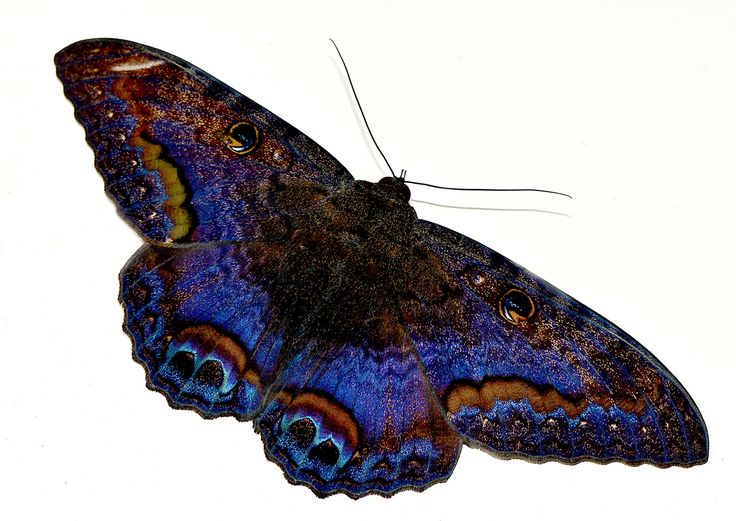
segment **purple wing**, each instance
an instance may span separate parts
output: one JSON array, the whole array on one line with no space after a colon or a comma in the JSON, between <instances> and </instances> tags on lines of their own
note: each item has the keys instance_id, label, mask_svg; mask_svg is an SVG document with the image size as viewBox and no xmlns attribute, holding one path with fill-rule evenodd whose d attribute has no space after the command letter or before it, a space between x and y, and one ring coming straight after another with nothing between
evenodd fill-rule
<instances>
[{"instance_id":1,"label":"purple wing","mask_svg":"<svg viewBox=\"0 0 736 521\"><path fill-rule=\"evenodd\" d=\"M146 368L149 387L163 393L173 407L193 409L205 417L232 415L244 420L253 418L262 405L265 390L273 380L283 342L283 332L269 308L270 299L250 271L252 263L244 243L194 245L183 247L162 247L146 244L131 258L121 273L120 299L126 311L125 328L133 341L134 358Z\"/></svg>"},{"instance_id":2,"label":"purple wing","mask_svg":"<svg viewBox=\"0 0 736 521\"><path fill-rule=\"evenodd\" d=\"M488 248L439 225L420 220L418 231L427 247L446 268L449 282L445 299L428 314L432 323L414 324L411 332L427 375L452 424L469 445L484 448L502 456L570 462L585 460L689 466L707 461L708 441L705 424L693 400L670 372L647 350L616 326L562 292Z\"/></svg>"},{"instance_id":3,"label":"purple wing","mask_svg":"<svg viewBox=\"0 0 736 521\"><path fill-rule=\"evenodd\" d=\"M308 485L319 497L341 492L355 498L370 494L390 495L405 489L422 490L435 483L448 479L458 458L462 442L449 425L421 370L416 354L408 338L399 335L395 342L381 345L358 339L339 346L331 346L314 339L307 347L308 355L295 357L285 368L272 393L273 398L256 421L256 429L262 434L267 457L280 465L291 482Z\"/></svg>"},{"instance_id":4,"label":"purple wing","mask_svg":"<svg viewBox=\"0 0 736 521\"><path fill-rule=\"evenodd\" d=\"M341 492L356 498L371 493L390 495L406 488L423 489L450 476L460 452L461 440L451 428L423 374L411 342L400 327L393 334L369 339L357 334L353 340L347 334L339 344L316 333L322 314L332 315L335 310L319 308L324 295L315 295L316 306L294 329L280 317L271 281L255 263L256 244L194 245L176 248L144 245L121 273L121 298L126 310L126 330L134 341L134 357L146 367L149 387L163 393L173 407L193 409L205 417L232 415L244 420L254 418L265 444L266 456L280 465L291 482L308 485L319 496Z\"/></svg>"},{"instance_id":5,"label":"purple wing","mask_svg":"<svg viewBox=\"0 0 736 521\"><path fill-rule=\"evenodd\" d=\"M271 203L265 195L276 191L285 180L294 179L330 190L352 177L331 155L299 131L256 103L190 64L165 52L132 42L97 38L73 44L56 54L57 74L94 151L96 167L104 179L107 193L117 204L120 214L148 240L163 243L183 243L249 239L254 235L256 223L270 215Z\"/></svg>"}]
</instances>

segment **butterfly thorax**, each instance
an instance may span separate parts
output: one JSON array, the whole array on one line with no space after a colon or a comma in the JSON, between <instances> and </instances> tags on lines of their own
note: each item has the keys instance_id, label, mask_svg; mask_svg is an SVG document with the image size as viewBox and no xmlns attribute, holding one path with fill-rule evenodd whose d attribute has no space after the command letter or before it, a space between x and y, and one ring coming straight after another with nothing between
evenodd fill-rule
<instances>
[{"instance_id":1,"label":"butterfly thorax","mask_svg":"<svg viewBox=\"0 0 736 521\"><path fill-rule=\"evenodd\" d=\"M415 234L417 216L400 191L389 185L359 181L345 183L335 190L326 190L324 185L288 178L275 180L274 200L269 202L271 208L283 209L266 220L250 252L259 278L267 283L275 316L293 334L316 338L329 343L338 343L357 336L377 346L403 342L404 329L399 327L408 301L417 300L417 281L432 270L428 268L431 261Z\"/></svg>"}]
</instances>

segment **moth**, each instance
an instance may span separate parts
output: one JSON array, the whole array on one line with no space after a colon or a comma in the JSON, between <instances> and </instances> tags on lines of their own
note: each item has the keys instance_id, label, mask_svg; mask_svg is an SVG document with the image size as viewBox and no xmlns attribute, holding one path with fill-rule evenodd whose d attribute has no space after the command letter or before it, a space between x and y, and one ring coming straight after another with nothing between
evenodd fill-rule
<instances>
[{"instance_id":1,"label":"moth","mask_svg":"<svg viewBox=\"0 0 736 521\"><path fill-rule=\"evenodd\" d=\"M120 300L125 310L124 328L133 341L133 357L145 368L148 387L163 394L172 407L193 410L206 418L229 416L252 423L264 442L266 456L280 466L291 483L306 485L320 497L340 492L354 498L370 494L390 495L405 489L421 490L449 478L464 444L505 458L518 457L534 461L650 463L661 467L698 465L708 459L707 428L692 398L660 361L620 328L500 254L452 230L416 217L404 179L389 177L374 183L355 179L334 157L297 129L193 65L160 50L124 40L97 39L75 43L56 54L57 73L94 152L96 166L120 215L145 241L120 273Z\"/></svg>"}]
</instances>

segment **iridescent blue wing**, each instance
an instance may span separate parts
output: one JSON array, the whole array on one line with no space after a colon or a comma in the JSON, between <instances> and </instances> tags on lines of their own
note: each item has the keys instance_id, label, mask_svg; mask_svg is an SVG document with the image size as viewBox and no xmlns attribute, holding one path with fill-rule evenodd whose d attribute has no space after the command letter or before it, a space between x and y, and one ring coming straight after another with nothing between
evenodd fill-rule
<instances>
[{"instance_id":1,"label":"iridescent blue wing","mask_svg":"<svg viewBox=\"0 0 736 521\"><path fill-rule=\"evenodd\" d=\"M95 164L104 180L107 193L116 203L120 214L148 240L163 243L180 243L251 239L256 223L271 214L270 203L264 194L276 191L285 179L297 179L329 189L353 178L332 156L302 133L267 110L196 67L165 52L132 42L99 38L73 44L56 54L57 73L95 154Z\"/></svg>"},{"instance_id":2,"label":"iridescent blue wing","mask_svg":"<svg viewBox=\"0 0 736 521\"><path fill-rule=\"evenodd\" d=\"M412 325L412 335L429 379L445 409L451 423L469 445L484 448L500 456L569 462L587 460L688 466L708 460L708 440L705 424L693 400L670 372L656 358L625 332L562 292L488 248L439 225L420 220L418 232L428 250L445 267L447 283L442 301L424 314L428 321Z\"/></svg>"},{"instance_id":3,"label":"iridescent blue wing","mask_svg":"<svg viewBox=\"0 0 736 521\"><path fill-rule=\"evenodd\" d=\"M449 479L460 452L461 440L449 425L422 371L413 346L405 335L398 333L393 342L380 345L359 338L339 346L331 346L314 339L307 346L307 356L297 356L284 370L264 411L255 422L265 444L267 457L280 465L291 482L308 485L319 497L340 492L356 498L370 493L388 496L405 489L422 490L435 483Z\"/></svg>"},{"instance_id":4,"label":"iridescent blue wing","mask_svg":"<svg viewBox=\"0 0 736 521\"><path fill-rule=\"evenodd\" d=\"M194 245L176 248L144 245L121 273L121 300L126 310L126 329L133 340L135 358L145 366L150 388L164 393L173 407L193 409L206 417L233 415L243 420L254 418L265 443L267 456L280 465L291 482L308 485L319 496L342 492L356 498L371 493L389 495L406 488L421 489L451 476L462 443L449 424L422 372L413 347L397 325L390 341L357 338L336 343L333 334L318 335L321 313L331 317L335 310L316 309L293 327L279 313L279 292L257 264L258 243ZM286 310L297 314L300 307L289 305ZM313 297L318 303L327 297L318 294Z\"/></svg>"},{"instance_id":5,"label":"iridescent blue wing","mask_svg":"<svg viewBox=\"0 0 736 521\"><path fill-rule=\"evenodd\" d=\"M265 390L273 379L283 341L283 330L269 308L269 298L251 271L252 261L243 242L176 247L162 247L146 244L131 258L121 273L120 299L126 311L125 328L133 341L134 358L145 367L149 388L163 393L173 407L193 409L205 417L232 415L244 420L253 418L261 406Z\"/></svg>"}]
</instances>

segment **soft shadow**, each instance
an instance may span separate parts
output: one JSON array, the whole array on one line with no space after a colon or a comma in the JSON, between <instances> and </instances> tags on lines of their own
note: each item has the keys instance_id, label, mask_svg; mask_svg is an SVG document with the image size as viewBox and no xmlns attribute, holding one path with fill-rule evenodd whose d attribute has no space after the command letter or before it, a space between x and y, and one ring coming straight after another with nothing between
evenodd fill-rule
<instances>
[{"instance_id":1,"label":"soft shadow","mask_svg":"<svg viewBox=\"0 0 736 521\"><path fill-rule=\"evenodd\" d=\"M496 211L501 212L521 212L540 213L554 215L567 218L572 220L572 215L561 212L546 210L527 208L505 208L483 207L462 206L441 204L417 199L411 199L411 202L425 204L437 207L457 209L470 210Z\"/></svg>"}]
</instances>

